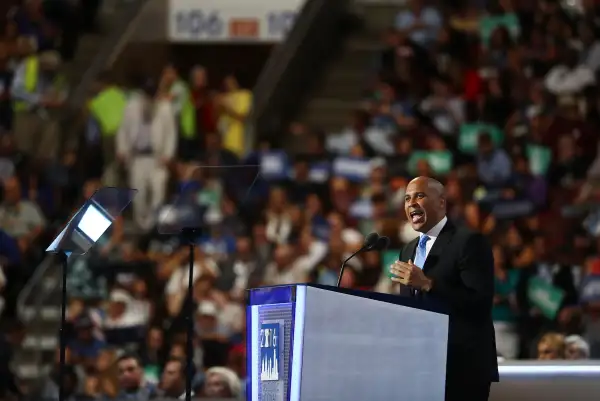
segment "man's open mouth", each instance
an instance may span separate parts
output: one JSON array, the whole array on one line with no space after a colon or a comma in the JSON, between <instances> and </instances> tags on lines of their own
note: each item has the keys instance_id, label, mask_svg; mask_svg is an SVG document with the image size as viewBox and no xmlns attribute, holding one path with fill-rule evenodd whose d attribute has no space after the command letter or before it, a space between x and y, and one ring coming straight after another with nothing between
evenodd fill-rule
<instances>
[{"instance_id":1,"label":"man's open mouth","mask_svg":"<svg viewBox=\"0 0 600 401\"><path fill-rule=\"evenodd\" d=\"M420 210L414 210L409 213L412 223L420 223L424 221L424 211Z\"/></svg>"}]
</instances>

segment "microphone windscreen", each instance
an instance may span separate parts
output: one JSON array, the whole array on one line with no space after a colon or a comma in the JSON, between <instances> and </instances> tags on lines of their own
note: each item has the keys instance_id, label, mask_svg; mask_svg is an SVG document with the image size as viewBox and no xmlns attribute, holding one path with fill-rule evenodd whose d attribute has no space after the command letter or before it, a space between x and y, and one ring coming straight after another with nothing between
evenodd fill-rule
<instances>
[{"instance_id":1,"label":"microphone windscreen","mask_svg":"<svg viewBox=\"0 0 600 401\"><path fill-rule=\"evenodd\" d=\"M386 250L390 243L390 239L386 236L380 236L375 246L375 249L378 250Z\"/></svg>"},{"instance_id":2,"label":"microphone windscreen","mask_svg":"<svg viewBox=\"0 0 600 401\"><path fill-rule=\"evenodd\" d=\"M371 248L375 246L380 237L379 234L375 233L369 233L365 238L365 239L363 247L367 248Z\"/></svg>"}]
</instances>

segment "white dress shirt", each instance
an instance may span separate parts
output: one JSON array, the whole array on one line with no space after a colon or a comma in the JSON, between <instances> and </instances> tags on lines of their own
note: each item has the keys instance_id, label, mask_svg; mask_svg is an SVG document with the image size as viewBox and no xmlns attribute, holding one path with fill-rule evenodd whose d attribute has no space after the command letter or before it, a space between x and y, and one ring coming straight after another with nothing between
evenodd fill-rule
<instances>
[{"instance_id":1,"label":"white dress shirt","mask_svg":"<svg viewBox=\"0 0 600 401\"><path fill-rule=\"evenodd\" d=\"M437 238L446 224L448 220L446 216L444 216L443 219L438 222L433 228L429 230L426 234L430 238L426 244L426 250L425 261ZM421 233L419 238L421 238L424 234Z\"/></svg>"}]
</instances>

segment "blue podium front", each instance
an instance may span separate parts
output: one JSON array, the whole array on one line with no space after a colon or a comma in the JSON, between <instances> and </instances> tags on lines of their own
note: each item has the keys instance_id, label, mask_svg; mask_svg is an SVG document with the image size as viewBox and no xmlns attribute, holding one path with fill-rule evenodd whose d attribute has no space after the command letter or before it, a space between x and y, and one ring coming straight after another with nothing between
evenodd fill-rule
<instances>
[{"instance_id":1,"label":"blue podium front","mask_svg":"<svg viewBox=\"0 0 600 401\"><path fill-rule=\"evenodd\" d=\"M289 285L284 286L261 288L249 290L247 300L247 400L266 401L299 401L302 346L302 339L306 293L306 285Z\"/></svg>"},{"instance_id":2,"label":"blue podium front","mask_svg":"<svg viewBox=\"0 0 600 401\"><path fill-rule=\"evenodd\" d=\"M253 289L247 292L247 401L313 401L319 399L354 401L389 401L395 399L415 401L444 401L448 324L448 315L436 305L411 298L312 284L297 284ZM398 388L402 389L402 397L398 398Z\"/></svg>"}]
</instances>

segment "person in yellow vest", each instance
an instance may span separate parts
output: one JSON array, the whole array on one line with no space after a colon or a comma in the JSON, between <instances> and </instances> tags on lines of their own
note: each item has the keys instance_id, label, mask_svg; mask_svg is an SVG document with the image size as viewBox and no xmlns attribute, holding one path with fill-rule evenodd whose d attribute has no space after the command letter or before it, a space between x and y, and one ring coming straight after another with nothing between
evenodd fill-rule
<instances>
[{"instance_id":1,"label":"person in yellow vest","mask_svg":"<svg viewBox=\"0 0 600 401\"><path fill-rule=\"evenodd\" d=\"M223 138L223 147L228 150L234 153L239 157L243 157L246 152L245 145L245 137L246 121L251 109L253 100L252 91L241 88L237 79L234 75L228 75L224 80L225 93L220 98L217 103L219 108L220 114L218 122L218 128Z\"/></svg>"},{"instance_id":2,"label":"person in yellow vest","mask_svg":"<svg viewBox=\"0 0 600 401\"><path fill-rule=\"evenodd\" d=\"M22 60L17 69L11 88L11 97L13 101L14 117L13 130L17 148L27 155L39 160L52 160L56 158L60 146L58 113L65 103L68 93L65 79L60 73L61 59L59 54L53 50L39 54L30 56Z\"/></svg>"},{"instance_id":3,"label":"person in yellow vest","mask_svg":"<svg viewBox=\"0 0 600 401\"><path fill-rule=\"evenodd\" d=\"M99 128L102 151L103 181L105 185L118 185L119 181L118 174L118 166L116 162L116 150L115 141L116 135L123 122L124 115L128 100L125 91L116 85L109 72L103 72L96 79L95 95L90 101L88 105L89 114L97 124Z\"/></svg>"}]
</instances>

